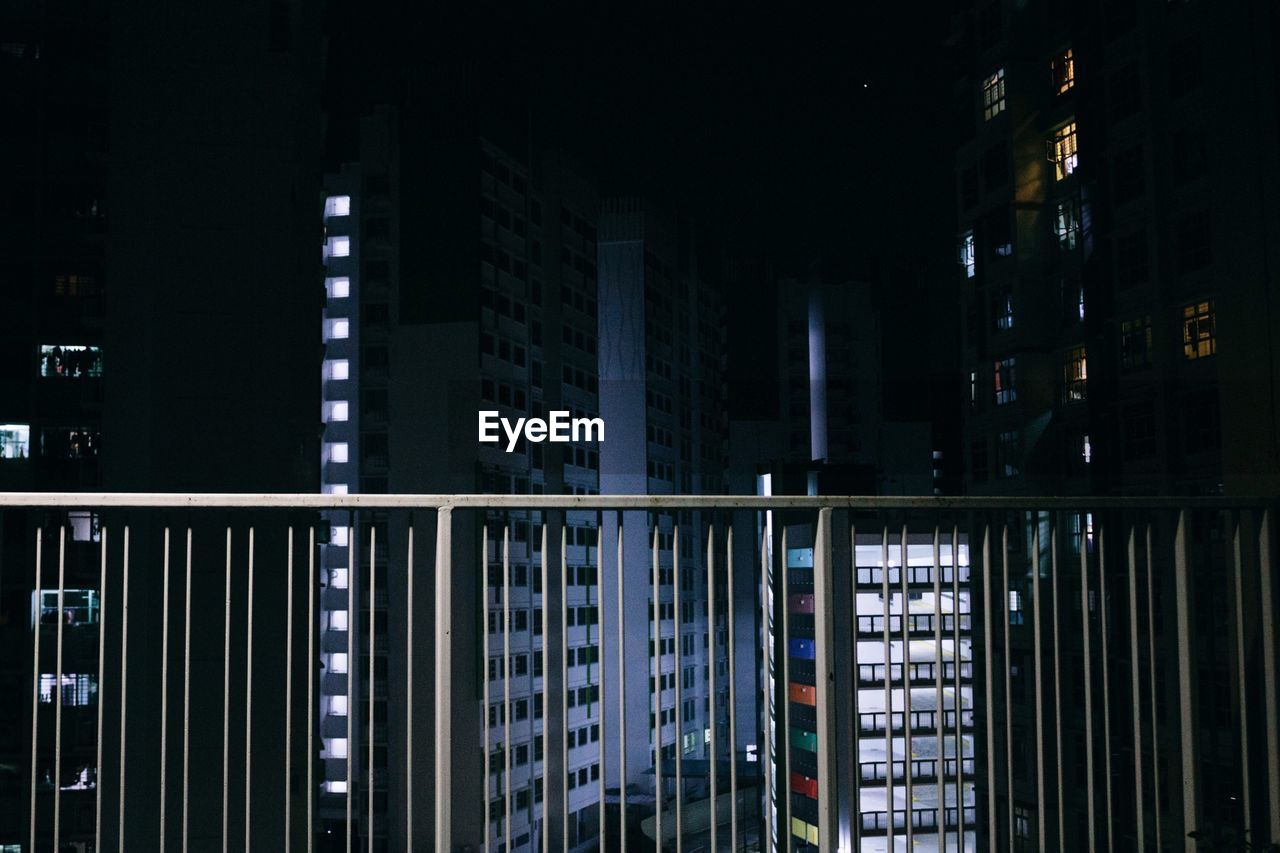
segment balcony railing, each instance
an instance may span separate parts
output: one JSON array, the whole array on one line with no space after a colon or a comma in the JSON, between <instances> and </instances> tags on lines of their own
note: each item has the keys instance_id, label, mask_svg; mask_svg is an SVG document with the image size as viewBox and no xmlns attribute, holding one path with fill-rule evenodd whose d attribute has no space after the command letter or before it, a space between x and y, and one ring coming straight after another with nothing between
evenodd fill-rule
<instances>
[{"instance_id":1,"label":"balcony railing","mask_svg":"<svg viewBox=\"0 0 1280 853\"><path fill-rule=\"evenodd\" d=\"M1221 499L542 496L0 494L0 569L7 596L23 586L31 593L27 682L0 702L30 704L14 753L25 775L11 813L25 816L22 849L185 850L189 843L237 850L626 849L628 826L671 848L685 840L734 850L857 849L862 837L976 836L979 848L1022 837L1039 850L1161 848L1221 821L1220 795L1234 799L1236 828L1280 841L1280 722L1277 717L1276 568L1270 503ZM99 637L87 667L79 635L88 628ZM71 512L96 514L97 526L68 526ZM651 648L659 655L660 690L651 690ZM1074 812L1085 815L1087 835L1076 835Z\"/></svg>"}]
</instances>

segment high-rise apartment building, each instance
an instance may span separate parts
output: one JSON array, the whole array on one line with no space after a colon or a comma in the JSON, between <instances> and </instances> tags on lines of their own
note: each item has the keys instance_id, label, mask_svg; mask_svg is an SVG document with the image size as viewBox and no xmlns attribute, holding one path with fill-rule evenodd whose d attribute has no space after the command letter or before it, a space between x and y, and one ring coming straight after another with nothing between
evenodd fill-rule
<instances>
[{"instance_id":1,"label":"high-rise apartment building","mask_svg":"<svg viewBox=\"0 0 1280 853\"><path fill-rule=\"evenodd\" d=\"M601 448L600 488L604 493L665 495L720 494L726 490L726 420L723 306L714 278L701 264L693 223L651 201L612 198L601 207L599 245L599 341L600 411L610 433ZM648 617L627 621L623 652L630 663L625 686L628 709L650 708L648 716L630 711L624 738L628 778L617 781L618 753L610 749L609 780L633 804L631 816L655 808L654 796L660 797L666 828L675 825L677 797L682 813L710 797L710 763L737 760L757 739L745 699L754 691L739 688L738 744L728 741L728 631L721 616L729 606L744 610L725 596L724 539L727 517L676 508L665 514L624 513L622 599L648 603ZM717 626L711 630L708 613L708 536L713 538ZM754 673L754 643L733 641L741 658L737 673ZM602 540L605 553L617 554L617 518L606 518ZM605 657L606 682L619 684L617 653ZM606 692L606 718L619 721L619 695ZM708 836L705 816L702 824L684 823L685 839ZM602 579L607 600L617 594L617 579ZM647 660L650 678L635 677L635 666ZM753 625L753 611L747 606L737 625ZM717 780L723 794L729 779L727 770ZM749 569L742 590L751 590Z\"/></svg>"},{"instance_id":2,"label":"high-rise apartment building","mask_svg":"<svg viewBox=\"0 0 1280 853\"><path fill-rule=\"evenodd\" d=\"M513 420L563 410L580 417L598 416L595 199L590 184L559 156L520 157L420 105L378 109L361 123L359 162L331 178L326 209L325 399L324 490L335 493L598 494L599 445L584 440L573 444L477 442L477 413L489 409ZM454 731L487 733L488 785L464 776L457 780L454 832L514 850L537 848L544 828L544 692L561 686L544 679L540 513L516 512L465 516L480 550L455 531L477 578L486 560L489 586L459 589L455 619L467 619L454 641L487 658L478 673L464 666L453 674L453 690L477 703L454 703L466 717ZM413 769L403 754L380 739L402 737L407 723L401 697L409 653L427 654L426 638L409 652L401 608L388 615L387 600L404 601L406 532L374 516L335 517L323 559L330 578L322 624L327 672L347 669L322 704L328 796L323 816L339 834L350 791L360 837L367 837L369 791L363 769L373 758L373 839L377 850L405 821L403 798L387 796ZM564 742L572 784L554 800L570 817L564 828L571 849L587 848L599 834L599 648L596 513L570 511L557 520L564 528L567 707L554 700L553 744ZM380 742L368 743L362 718L369 695L368 627L354 627L369 617L369 536L375 528L373 708ZM414 815L414 838L429 838L430 815ZM420 696L431 697L430 677L419 667ZM423 613L430 612L430 594L414 592ZM430 743L411 765L427 766Z\"/></svg>"},{"instance_id":3,"label":"high-rise apartment building","mask_svg":"<svg viewBox=\"0 0 1280 853\"><path fill-rule=\"evenodd\" d=\"M11 172L0 217L0 259L6 302L0 322L0 489L31 491L309 491L315 487L315 375L313 218L306 209L318 188L320 20L301 6L277 2L259 16L227 17L203 8L154 4L46 6L18 3L0 10L0 55L10 108L0 145ZM0 639L10 651L0 662L0 688L8 695L0 740L0 849L27 849L29 818L38 837L51 838L57 804L60 844L82 850L94 845L95 821L129 823L131 849L159 849L157 768L178 761L178 739L156 742L155 731L178 726L178 704L169 702L166 720L159 678L140 666L127 676L138 723L122 744L113 728L101 730L103 678L122 686L111 657L120 642L121 528L111 529L109 556L100 557L108 519L95 511L6 512L0 548ZM162 616L174 603L161 601L160 525L133 520L133 659L160 661ZM221 652L221 608L200 608L191 658L199 684ZM222 579L222 542L199 532L193 550L193 582L202 596ZM216 832L218 801L202 784L217 774L196 774L187 824L196 843ZM190 719L195 767L222 750L222 721L194 712ZM116 781L125 757L135 770L126 815L117 816ZM266 665L260 687L283 705L283 677ZM282 813L283 791L261 792L264 812ZM257 741L264 761L283 755L283 745ZM279 588L258 599L263 612L277 605ZM61 601L55 591L61 562L66 590ZM198 45L174 33L199 32ZM205 639L219 636L216 658Z\"/></svg>"},{"instance_id":4,"label":"high-rise apartment building","mask_svg":"<svg viewBox=\"0 0 1280 853\"><path fill-rule=\"evenodd\" d=\"M1026 495L1139 494L1275 494L1277 469L1275 259L1277 220L1269 202L1280 176L1271 152L1277 143L1276 11L1265 6L1122 0L1050 5L979 2L963 4L954 17L959 72L956 82L958 258L955 286L963 292L966 486L971 494ZM1117 737L1143 709L1087 700L1111 696L1128 670L1142 671L1135 647L1090 660L1089 650L1131 622L1100 591L1125 588L1125 556L1120 536L1096 539L1093 513L1014 514L999 545L1013 566L987 617L991 634L975 638L978 659L990 658L989 706L980 708L978 727L998 764L979 773L980 801L1001 816L993 838L984 823L978 840L993 848L1060 844L1045 828L1062 820L1082 838L1105 838L1117 849L1128 849L1140 839L1183 834L1166 816L1186 807L1201 827L1240 828L1252 791L1242 789L1234 720L1254 712L1223 679L1229 647L1229 549L1218 521L1191 542L1209 566L1190 580L1202 619L1192 647L1171 647L1171 553L1152 558L1152 611L1139 627L1172 660L1189 655L1204 663L1197 680L1222 687L1195 722L1223 745L1194 755L1199 799L1183 803L1174 726L1150 726L1137 742ZM1084 616L1074 595L1040 597L1041 620L1031 606L1036 577L1049 578L1050 559L1065 566L1065 583L1089 592ZM1148 790L1112 809L1110 775L1145 765ZM1037 791L1035 746L1067 770ZM1159 718L1177 700L1165 677L1151 679ZM1076 624L1058 638L1048 636L1049 614ZM1049 660L1068 662L1062 683L1048 683Z\"/></svg>"}]
</instances>

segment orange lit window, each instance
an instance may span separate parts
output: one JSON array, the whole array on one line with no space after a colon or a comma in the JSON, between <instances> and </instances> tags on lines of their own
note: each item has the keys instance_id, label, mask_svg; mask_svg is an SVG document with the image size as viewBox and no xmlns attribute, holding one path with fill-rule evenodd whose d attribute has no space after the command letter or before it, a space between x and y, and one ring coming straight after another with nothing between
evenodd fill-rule
<instances>
[{"instance_id":1,"label":"orange lit window","mask_svg":"<svg viewBox=\"0 0 1280 853\"><path fill-rule=\"evenodd\" d=\"M1078 152L1076 123L1072 121L1057 131L1047 145L1047 157L1055 166L1055 179L1061 181L1074 172L1078 164Z\"/></svg>"},{"instance_id":2,"label":"orange lit window","mask_svg":"<svg viewBox=\"0 0 1280 853\"><path fill-rule=\"evenodd\" d=\"M1077 402L1085 400L1087 396L1087 364L1085 347L1081 346L1070 349L1065 353L1063 365L1063 378L1062 401L1066 403Z\"/></svg>"},{"instance_id":3,"label":"orange lit window","mask_svg":"<svg viewBox=\"0 0 1280 853\"><path fill-rule=\"evenodd\" d=\"M1074 87L1075 79L1074 57L1072 49L1068 48L1062 53L1053 58L1051 62L1051 72L1053 85L1055 93L1060 95L1065 93Z\"/></svg>"},{"instance_id":4,"label":"orange lit window","mask_svg":"<svg viewBox=\"0 0 1280 853\"><path fill-rule=\"evenodd\" d=\"M1185 306L1183 310L1183 337L1185 358L1191 360L1213 356L1216 352L1215 310L1211 299Z\"/></svg>"}]
</instances>

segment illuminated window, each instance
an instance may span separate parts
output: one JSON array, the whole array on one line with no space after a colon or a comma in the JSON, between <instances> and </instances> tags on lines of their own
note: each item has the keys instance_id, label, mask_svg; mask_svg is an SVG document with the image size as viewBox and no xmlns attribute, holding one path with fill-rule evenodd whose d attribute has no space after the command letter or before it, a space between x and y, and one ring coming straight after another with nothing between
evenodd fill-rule
<instances>
[{"instance_id":1,"label":"illuminated window","mask_svg":"<svg viewBox=\"0 0 1280 853\"><path fill-rule=\"evenodd\" d=\"M350 255L350 238L346 236L335 236L328 239L326 244L327 254L331 257L346 257Z\"/></svg>"},{"instance_id":2,"label":"illuminated window","mask_svg":"<svg viewBox=\"0 0 1280 853\"><path fill-rule=\"evenodd\" d=\"M1078 152L1076 123L1072 121L1057 131L1047 145L1047 157L1055 166L1055 179L1059 181L1074 173L1078 165Z\"/></svg>"},{"instance_id":3,"label":"illuminated window","mask_svg":"<svg viewBox=\"0 0 1280 853\"><path fill-rule=\"evenodd\" d=\"M999 477L1006 478L1016 477L1019 473L1019 453L1020 439L1018 430L1002 431L997 435L996 452L996 470Z\"/></svg>"},{"instance_id":4,"label":"illuminated window","mask_svg":"<svg viewBox=\"0 0 1280 853\"><path fill-rule=\"evenodd\" d=\"M346 422L349 418L349 405L348 401L331 401L324 404L323 418L325 422Z\"/></svg>"},{"instance_id":5,"label":"illuminated window","mask_svg":"<svg viewBox=\"0 0 1280 853\"><path fill-rule=\"evenodd\" d=\"M349 277L332 277L326 279L326 285L327 295L329 299L338 299L347 298L350 294L350 281Z\"/></svg>"},{"instance_id":6,"label":"illuminated window","mask_svg":"<svg viewBox=\"0 0 1280 853\"><path fill-rule=\"evenodd\" d=\"M326 340L340 340L349 338L350 324L348 318L340 318L331 320L326 323L325 336Z\"/></svg>"},{"instance_id":7,"label":"illuminated window","mask_svg":"<svg viewBox=\"0 0 1280 853\"><path fill-rule=\"evenodd\" d=\"M346 653L335 653L330 656L330 672L336 674L345 674L348 670L348 657Z\"/></svg>"},{"instance_id":8,"label":"illuminated window","mask_svg":"<svg viewBox=\"0 0 1280 853\"><path fill-rule=\"evenodd\" d=\"M1017 397L1016 386L1016 358L1010 358L994 362L994 396L996 405L1003 405L1016 401Z\"/></svg>"},{"instance_id":9,"label":"illuminated window","mask_svg":"<svg viewBox=\"0 0 1280 853\"><path fill-rule=\"evenodd\" d=\"M61 703L66 706L83 706L95 703L97 699L97 675L66 673L62 674L60 681L56 674L42 673L40 677L39 692L39 701L44 704L52 704L57 700L56 685L60 684Z\"/></svg>"},{"instance_id":10,"label":"illuminated window","mask_svg":"<svg viewBox=\"0 0 1280 853\"><path fill-rule=\"evenodd\" d=\"M0 460L29 458L30 453L30 426L26 424L0 424Z\"/></svg>"},{"instance_id":11,"label":"illuminated window","mask_svg":"<svg viewBox=\"0 0 1280 853\"><path fill-rule=\"evenodd\" d=\"M66 626L93 625L100 623L100 602L98 592L92 589L63 589L62 620ZM39 619L42 624L57 624L59 619L58 614L58 589L42 589L37 592L37 599L39 606Z\"/></svg>"},{"instance_id":12,"label":"illuminated window","mask_svg":"<svg viewBox=\"0 0 1280 853\"><path fill-rule=\"evenodd\" d=\"M1080 221L1080 207L1077 199L1073 198L1057 202L1055 222L1055 231L1059 240L1060 247L1065 250L1073 250L1078 246L1081 228Z\"/></svg>"},{"instance_id":13,"label":"illuminated window","mask_svg":"<svg viewBox=\"0 0 1280 853\"><path fill-rule=\"evenodd\" d=\"M1005 110L1006 104L1005 75L1004 69L1002 67L983 81L982 88L984 119L988 121Z\"/></svg>"},{"instance_id":14,"label":"illuminated window","mask_svg":"<svg viewBox=\"0 0 1280 853\"><path fill-rule=\"evenodd\" d=\"M327 443L325 448L327 459L330 462L339 464L348 462L349 454L349 445L347 442Z\"/></svg>"},{"instance_id":15,"label":"illuminated window","mask_svg":"<svg viewBox=\"0 0 1280 853\"><path fill-rule=\"evenodd\" d=\"M970 278L974 277L976 270L976 258L974 234L971 230L965 232L961 237L959 248L959 261L965 270L966 278Z\"/></svg>"},{"instance_id":16,"label":"illuminated window","mask_svg":"<svg viewBox=\"0 0 1280 853\"><path fill-rule=\"evenodd\" d=\"M1191 360L1209 357L1216 353L1215 313L1212 300L1205 300L1185 306L1183 310L1183 333L1184 355L1186 359Z\"/></svg>"},{"instance_id":17,"label":"illuminated window","mask_svg":"<svg viewBox=\"0 0 1280 853\"><path fill-rule=\"evenodd\" d=\"M325 217L344 217L350 215L350 196L346 195L340 195L327 198L325 206Z\"/></svg>"},{"instance_id":18,"label":"illuminated window","mask_svg":"<svg viewBox=\"0 0 1280 853\"><path fill-rule=\"evenodd\" d=\"M72 378L76 379L102 377L102 350L96 346L74 345L46 345L40 347L40 371L42 377Z\"/></svg>"},{"instance_id":19,"label":"illuminated window","mask_svg":"<svg viewBox=\"0 0 1280 853\"><path fill-rule=\"evenodd\" d=\"M1064 355L1062 401L1068 403L1084 401L1087 397L1087 364L1085 347L1081 346L1067 350Z\"/></svg>"},{"instance_id":20,"label":"illuminated window","mask_svg":"<svg viewBox=\"0 0 1280 853\"><path fill-rule=\"evenodd\" d=\"M349 377L349 361L346 359L338 359L334 360L326 360L324 364L324 372L325 378L336 381L347 380Z\"/></svg>"},{"instance_id":21,"label":"illuminated window","mask_svg":"<svg viewBox=\"0 0 1280 853\"><path fill-rule=\"evenodd\" d=\"M1061 95L1073 88L1075 83L1075 72L1073 50L1069 48L1051 60L1051 72L1054 90L1056 94Z\"/></svg>"},{"instance_id":22,"label":"illuminated window","mask_svg":"<svg viewBox=\"0 0 1280 853\"><path fill-rule=\"evenodd\" d=\"M1121 321L1120 328L1121 369L1130 370L1150 365L1152 352L1152 328L1150 314Z\"/></svg>"},{"instance_id":23,"label":"illuminated window","mask_svg":"<svg viewBox=\"0 0 1280 853\"><path fill-rule=\"evenodd\" d=\"M993 308L995 320L994 324L997 331L1006 331L1014 328L1014 317L1013 294L1011 288L1005 288L996 292L993 298L994 302Z\"/></svg>"},{"instance_id":24,"label":"illuminated window","mask_svg":"<svg viewBox=\"0 0 1280 853\"><path fill-rule=\"evenodd\" d=\"M339 495L343 495L348 494L348 485L339 483L337 484L324 484L322 487L322 494Z\"/></svg>"},{"instance_id":25,"label":"illuminated window","mask_svg":"<svg viewBox=\"0 0 1280 853\"><path fill-rule=\"evenodd\" d=\"M1088 433L1084 433L1082 436L1081 445L1081 456L1085 464L1090 464L1092 460L1092 449L1090 437Z\"/></svg>"},{"instance_id":26,"label":"illuminated window","mask_svg":"<svg viewBox=\"0 0 1280 853\"><path fill-rule=\"evenodd\" d=\"M1022 593L1016 590L1008 590L1008 605L1011 625L1019 625L1023 624L1023 620Z\"/></svg>"}]
</instances>

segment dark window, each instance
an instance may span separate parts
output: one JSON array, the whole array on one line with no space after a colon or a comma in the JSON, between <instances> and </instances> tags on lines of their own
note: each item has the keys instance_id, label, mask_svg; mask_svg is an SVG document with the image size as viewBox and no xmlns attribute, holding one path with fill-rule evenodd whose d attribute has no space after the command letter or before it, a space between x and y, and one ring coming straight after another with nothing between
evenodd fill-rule
<instances>
[{"instance_id":1,"label":"dark window","mask_svg":"<svg viewBox=\"0 0 1280 853\"><path fill-rule=\"evenodd\" d=\"M1124 456L1129 459L1137 459L1152 456L1156 450L1156 425L1154 404L1148 401L1129 405L1124 408L1123 424L1124 438Z\"/></svg>"},{"instance_id":2,"label":"dark window","mask_svg":"<svg viewBox=\"0 0 1280 853\"><path fill-rule=\"evenodd\" d=\"M1200 84L1203 74L1199 39L1195 36L1189 36L1171 47L1169 58L1170 65L1169 74L1170 91L1175 95L1180 95L1190 91Z\"/></svg>"},{"instance_id":3,"label":"dark window","mask_svg":"<svg viewBox=\"0 0 1280 853\"><path fill-rule=\"evenodd\" d=\"M1196 128L1185 128L1174 132L1173 138L1173 153L1174 177L1181 184L1206 175L1208 169L1208 160L1205 136L1204 132Z\"/></svg>"},{"instance_id":4,"label":"dark window","mask_svg":"<svg viewBox=\"0 0 1280 853\"><path fill-rule=\"evenodd\" d=\"M1217 450L1220 446L1220 426L1218 393L1215 388L1186 395L1181 401L1184 445L1184 451L1193 453Z\"/></svg>"},{"instance_id":5,"label":"dark window","mask_svg":"<svg viewBox=\"0 0 1280 853\"><path fill-rule=\"evenodd\" d=\"M1140 72L1137 63L1129 63L1111 75L1109 86L1109 102L1111 118L1117 120L1133 115L1141 109L1142 104Z\"/></svg>"},{"instance_id":6,"label":"dark window","mask_svg":"<svg viewBox=\"0 0 1280 853\"><path fill-rule=\"evenodd\" d=\"M976 168L971 166L963 170L961 177L961 205L967 210L977 206L979 190L978 183L978 173Z\"/></svg>"},{"instance_id":7,"label":"dark window","mask_svg":"<svg viewBox=\"0 0 1280 853\"><path fill-rule=\"evenodd\" d=\"M1139 144L1118 153L1114 162L1114 176L1115 202L1120 203L1131 201L1143 195L1145 191L1145 163L1143 147Z\"/></svg>"},{"instance_id":8,"label":"dark window","mask_svg":"<svg viewBox=\"0 0 1280 853\"><path fill-rule=\"evenodd\" d=\"M272 2L270 6L269 31L269 48L271 52L286 52L290 49L291 33L290 8L288 2Z\"/></svg>"},{"instance_id":9,"label":"dark window","mask_svg":"<svg viewBox=\"0 0 1280 853\"><path fill-rule=\"evenodd\" d=\"M1212 261L1211 226L1209 212L1203 208L1184 217L1177 225L1177 252L1179 272L1186 272L1202 268Z\"/></svg>"},{"instance_id":10,"label":"dark window","mask_svg":"<svg viewBox=\"0 0 1280 853\"><path fill-rule=\"evenodd\" d=\"M1002 143L993 146L985 152L983 160L984 178L988 192L1003 185L1008 181L1010 168L1008 148Z\"/></svg>"},{"instance_id":11,"label":"dark window","mask_svg":"<svg viewBox=\"0 0 1280 853\"><path fill-rule=\"evenodd\" d=\"M971 448L971 470L972 482L981 483L986 481L988 477L988 447L985 438L973 442Z\"/></svg>"},{"instance_id":12,"label":"dark window","mask_svg":"<svg viewBox=\"0 0 1280 853\"><path fill-rule=\"evenodd\" d=\"M1117 283L1121 288L1148 281L1149 269L1148 250L1146 229L1142 229L1117 237L1115 246Z\"/></svg>"},{"instance_id":13,"label":"dark window","mask_svg":"<svg viewBox=\"0 0 1280 853\"><path fill-rule=\"evenodd\" d=\"M1152 329L1150 315L1143 315L1121 321L1120 328L1121 367L1125 370L1132 370L1151 364L1152 344Z\"/></svg>"}]
</instances>

